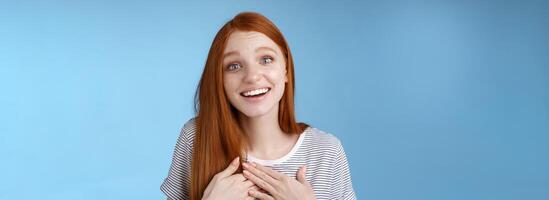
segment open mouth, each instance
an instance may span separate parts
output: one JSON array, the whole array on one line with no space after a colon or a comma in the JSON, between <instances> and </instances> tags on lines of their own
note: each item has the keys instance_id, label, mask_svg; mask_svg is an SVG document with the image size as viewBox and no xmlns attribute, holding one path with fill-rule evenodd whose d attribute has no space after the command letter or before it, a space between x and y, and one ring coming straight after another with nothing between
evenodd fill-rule
<instances>
[{"instance_id":1,"label":"open mouth","mask_svg":"<svg viewBox=\"0 0 549 200\"><path fill-rule=\"evenodd\" d=\"M261 88L255 89L248 91L247 91L240 93L241 96L249 98L256 97L260 97L268 93L271 89L272 88L264 87L266 88Z\"/></svg>"}]
</instances>

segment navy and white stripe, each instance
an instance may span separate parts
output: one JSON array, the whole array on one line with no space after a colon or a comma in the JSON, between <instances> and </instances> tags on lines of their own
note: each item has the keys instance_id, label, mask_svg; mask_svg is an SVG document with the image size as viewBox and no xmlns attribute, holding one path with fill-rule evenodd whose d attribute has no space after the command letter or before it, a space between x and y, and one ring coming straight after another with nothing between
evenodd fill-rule
<instances>
[{"instance_id":1,"label":"navy and white stripe","mask_svg":"<svg viewBox=\"0 0 549 200\"><path fill-rule=\"evenodd\" d=\"M348 164L345 153L340 141L334 136L315 128L309 127L300 135L297 143L289 153L280 159L274 160L261 160L249 156L248 160L267 165L275 170L294 178L300 166L306 165L307 169L306 178L312 186L317 199L356 199L353 188ZM168 174L161 186L161 190L170 199L178 200L189 198L188 192L189 188L192 153L192 148L196 129L194 119L191 119L185 124L180 133L174 152L172 163Z\"/></svg>"}]
</instances>

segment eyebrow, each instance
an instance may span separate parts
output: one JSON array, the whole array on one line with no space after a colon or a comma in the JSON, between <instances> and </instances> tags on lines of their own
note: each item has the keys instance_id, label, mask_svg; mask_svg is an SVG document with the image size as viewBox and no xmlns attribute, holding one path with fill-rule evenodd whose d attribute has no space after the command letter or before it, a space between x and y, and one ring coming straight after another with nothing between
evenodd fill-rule
<instances>
[{"instance_id":1,"label":"eyebrow","mask_svg":"<svg viewBox=\"0 0 549 200\"><path fill-rule=\"evenodd\" d=\"M276 54L276 51L273 49L272 48L263 46L264 47L260 47L255 50L255 52L258 52L263 50L267 51L271 51ZM223 58L233 55L240 55L240 53L236 51L232 51L225 53L223 56Z\"/></svg>"}]
</instances>

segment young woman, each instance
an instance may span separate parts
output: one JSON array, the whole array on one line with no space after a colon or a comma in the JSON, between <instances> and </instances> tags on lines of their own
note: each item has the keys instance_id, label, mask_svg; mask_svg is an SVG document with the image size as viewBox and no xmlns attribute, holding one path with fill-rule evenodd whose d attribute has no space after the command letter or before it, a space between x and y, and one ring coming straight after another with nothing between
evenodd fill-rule
<instances>
[{"instance_id":1,"label":"young woman","mask_svg":"<svg viewBox=\"0 0 549 200\"><path fill-rule=\"evenodd\" d=\"M340 141L334 136L302 123L297 123L294 114L294 78L293 61L289 47L282 34L272 22L260 14L245 12L237 15L221 28L213 40L195 98L197 116L186 123L183 127L176 145L172 163L168 176L160 187L169 199L350 199L355 199L346 157Z\"/></svg>"}]
</instances>

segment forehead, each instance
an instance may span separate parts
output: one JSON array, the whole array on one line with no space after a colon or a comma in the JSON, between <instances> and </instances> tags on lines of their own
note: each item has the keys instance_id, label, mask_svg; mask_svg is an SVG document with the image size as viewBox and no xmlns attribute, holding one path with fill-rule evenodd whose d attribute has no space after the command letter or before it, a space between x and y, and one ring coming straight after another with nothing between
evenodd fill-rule
<instances>
[{"instance_id":1,"label":"forehead","mask_svg":"<svg viewBox=\"0 0 549 200\"><path fill-rule=\"evenodd\" d=\"M250 51L250 52L260 47L269 47L275 50L279 53L281 52L277 44L268 37L262 33L253 31L246 32L240 31L236 31L229 36L226 47L225 46L224 53L235 51L237 52Z\"/></svg>"}]
</instances>

